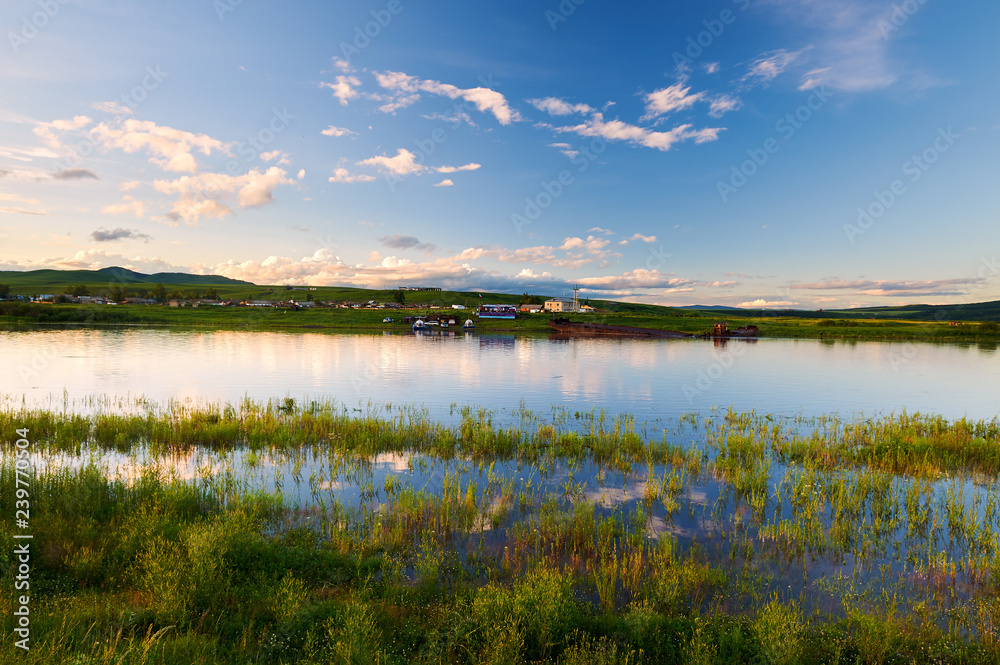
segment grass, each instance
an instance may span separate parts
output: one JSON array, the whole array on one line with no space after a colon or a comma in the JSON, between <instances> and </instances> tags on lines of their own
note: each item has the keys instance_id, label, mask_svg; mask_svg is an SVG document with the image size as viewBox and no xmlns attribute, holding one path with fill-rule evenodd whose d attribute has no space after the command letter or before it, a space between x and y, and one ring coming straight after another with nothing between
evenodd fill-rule
<instances>
[{"instance_id":1,"label":"grass","mask_svg":"<svg viewBox=\"0 0 1000 665\"><path fill-rule=\"evenodd\" d=\"M408 314L452 314L464 321L473 311L443 309L365 310L324 308L295 311L289 309L204 306L196 308L173 308L163 305L106 305L40 304L0 302L0 323L9 326L65 325L70 326L143 326L210 330L227 329L261 331L374 331L409 332L410 328L401 319ZM891 340L923 342L961 342L979 344L994 349L1000 337L996 322L968 323L956 326L934 321L864 319L811 319L798 316L752 316L727 313L723 318L732 326L757 325L760 337L819 339L831 344L838 341ZM572 320L693 333L709 332L720 314L612 303L602 303L611 308L593 315L567 315ZM548 315L536 314L513 320L477 320L477 333L549 334ZM382 323L385 317L393 317L394 323Z\"/></svg>"},{"instance_id":2,"label":"grass","mask_svg":"<svg viewBox=\"0 0 1000 665\"><path fill-rule=\"evenodd\" d=\"M86 415L37 409L0 409L3 431L29 428L31 445L31 652L0 646L6 660L41 663L536 663L993 663L1000 657L1000 490L996 460L998 421L957 421L906 413L867 419L784 419L733 411L686 416L653 431L629 418L590 413L523 414L517 426L500 426L490 411L462 408L456 425L442 426L411 407L380 405L360 414L328 401L302 404L289 400L194 406L136 401ZM6 607L14 607L14 524L0 521L3 572L0 593ZM16 454L8 443L0 459L0 514L13 516ZM15 618L6 610L0 622L10 636Z\"/></svg>"}]
</instances>

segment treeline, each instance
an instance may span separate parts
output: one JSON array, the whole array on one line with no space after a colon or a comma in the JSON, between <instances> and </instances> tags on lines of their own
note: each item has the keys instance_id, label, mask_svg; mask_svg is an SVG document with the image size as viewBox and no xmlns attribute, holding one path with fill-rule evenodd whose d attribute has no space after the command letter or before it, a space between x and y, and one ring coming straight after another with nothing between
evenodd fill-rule
<instances>
[{"instance_id":1,"label":"treeline","mask_svg":"<svg viewBox=\"0 0 1000 665\"><path fill-rule=\"evenodd\" d=\"M93 289L85 285L73 285L64 290L65 295L78 297L83 296L96 296L107 297L114 301L119 302L127 298L151 298L161 302L173 299L207 299L211 300L218 299L218 292L212 287L203 292L195 289L167 291L166 287L159 282L151 289L140 287L131 287L117 284L105 289Z\"/></svg>"}]
</instances>

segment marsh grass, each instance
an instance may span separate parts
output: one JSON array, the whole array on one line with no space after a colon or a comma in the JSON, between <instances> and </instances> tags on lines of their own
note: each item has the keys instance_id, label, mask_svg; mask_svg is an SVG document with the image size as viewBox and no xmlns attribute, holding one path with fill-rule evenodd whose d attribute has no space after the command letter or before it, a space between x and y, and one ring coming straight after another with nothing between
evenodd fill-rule
<instances>
[{"instance_id":1,"label":"marsh grass","mask_svg":"<svg viewBox=\"0 0 1000 665\"><path fill-rule=\"evenodd\" d=\"M521 426L500 425L490 411L464 408L457 425L434 424L418 409L372 405L363 413L328 402L303 404L288 400L212 405L138 403L85 416L48 410L0 410L6 431L27 426L32 437L32 649L25 662L134 663L463 663L996 662L1000 656L1000 497L995 460L997 422L955 421L907 413L873 419L781 419L749 413L719 412L654 428L599 413L521 414ZM0 594L6 607L14 604L13 525L0 524L5 569ZM14 488L14 453L8 445L0 458L0 488ZM13 515L13 496L0 491L0 512ZM0 623L9 635L14 621L8 611Z\"/></svg>"}]
</instances>

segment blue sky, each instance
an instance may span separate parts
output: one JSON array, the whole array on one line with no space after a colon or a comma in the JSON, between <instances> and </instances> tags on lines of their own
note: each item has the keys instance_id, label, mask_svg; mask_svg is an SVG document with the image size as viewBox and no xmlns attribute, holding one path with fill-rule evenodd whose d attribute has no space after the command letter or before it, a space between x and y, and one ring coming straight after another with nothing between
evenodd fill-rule
<instances>
[{"instance_id":1,"label":"blue sky","mask_svg":"<svg viewBox=\"0 0 1000 665\"><path fill-rule=\"evenodd\" d=\"M260 283L299 283L391 287L409 285L566 295L579 283L582 295L675 305L704 304L815 308L924 302L957 303L1000 299L1000 227L995 185L1000 138L999 5L935 0L738 0L619 3L579 0L483 3L398 1L350 2L11 0L0 9L0 244L0 269L129 267L141 271L216 273Z\"/></svg>"}]
</instances>

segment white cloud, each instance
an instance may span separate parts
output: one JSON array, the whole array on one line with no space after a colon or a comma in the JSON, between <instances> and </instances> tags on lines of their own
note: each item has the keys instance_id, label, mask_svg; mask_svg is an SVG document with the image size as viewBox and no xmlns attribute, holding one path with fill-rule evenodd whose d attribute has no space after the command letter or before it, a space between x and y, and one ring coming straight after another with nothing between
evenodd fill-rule
<instances>
[{"instance_id":1,"label":"white cloud","mask_svg":"<svg viewBox=\"0 0 1000 665\"><path fill-rule=\"evenodd\" d=\"M42 215L49 214L44 210L40 201L32 198L30 199L17 194L6 193L0 192L0 213L17 214ZM6 203L16 205L3 205Z\"/></svg>"},{"instance_id":2,"label":"white cloud","mask_svg":"<svg viewBox=\"0 0 1000 665\"><path fill-rule=\"evenodd\" d=\"M690 93L690 88L679 82L673 85L646 95L646 112L642 119L646 120L677 111L689 108L704 98L704 93Z\"/></svg>"},{"instance_id":3,"label":"white cloud","mask_svg":"<svg viewBox=\"0 0 1000 665\"><path fill-rule=\"evenodd\" d=\"M439 173L453 173L463 171L467 171L478 170L482 166L477 163L470 163L465 165L456 167L448 166L436 167L434 170Z\"/></svg>"},{"instance_id":4,"label":"white cloud","mask_svg":"<svg viewBox=\"0 0 1000 665\"><path fill-rule=\"evenodd\" d=\"M787 21L797 32L805 34L811 43L808 59L811 69L805 76L800 88L804 90L827 84L831 89L855 92L865 92L902 84L921 89L933 84L928 77L918 72L912 72L903 59L891 56L892 37L898 33L894 30L887 30L900 3L893 0L770 0Z\"/></svg>"},{"instance_id":5,"label":"white cloud","mask_svg":"<svg viewBox=\"0 0 1000 665\"><path fill-rule=\"evenodd\" d=\"M636 233L631 236L628 240L633 241L640 240L646 243L652 243L657 241L657 236L646 236L640 233Z\"/></svg>"},{"instance_id":6,"label":"white cloud","mask_svg":"<svg viewBox=\"0 0 1000 665\"><path fill-rule=\"evenodd\" d=\"M389 157L385 155L377 156L356 162L358 166L370 166L391 174L398 176L403 176L423 172L428 168L421 164L417 163L417 156L405 148L397 149L397 154L393 157Z\"/></svg>"},{"instance_id":7,"label":"white cloud","mask_svg":"<svg viewBox=\"0 0 1000 665\"><path fill-rule=\"evenodd\" d=\"M588 137L599 137L609 140L621 140L667 152L676 143L692 139L699 144L717 139L721 128L707 128L696 130L689 124L680 125L667 132L659 132L628 124L619 120L605 121L602 113L595 113L588 121L574 126L553 127L554 131L561 133L573 133Z\"/></svg>"},{"instance_id":8,"label":"white cloud","mask_svg":"<svg viewBox=\"0 0 1000 665\"><path fill-rule=\"evenodd\" d=\"M91 118L83 115L79 115L69 120L57 120L46 123L38 123L33 131L46 145L54 150L61 150L63 146L60 140L59 134L71 131L78 131L92 122Z\"/></svg>"},{"instance_id":9,"label":"white cloud","mask_svg":"<svg viewBox=\"0 0 1000 665\"><path fill-rule=\"evenodd\" d=\"M382 88L395 93L394 98L379 109L385 112L393 112L417 101L421 92L443 96L453 99L461 99L474 105L478 111L492 113L502 126L521 119L519 113L511 108L502 94L485 87L462 89L453 85L431 80L421 80L403 73L390 71L375 74L377 81Z\"/></svg>"},{"instance_id":10,"label":"white cloud","mask_svg":"<svg viewBox=\"0 0 1000 665\"><path fill-rule=\"evenodd\" d=\"M527 100L530 104L543 111L555 116L560 116L569 115L575 113L588 114L594 112L593 108L585 104L571 104L555 97L547 97L540 99L531 99Z\"/></svg>"},{"instance_id":11,"label":"white cloud","mask_svg":"<svg viewBox=\"0 0 1000 665\"><path fill-rule=\"evenodd\" d=\"M589 229L587 233L600 233L606 235L613 235L614 232L608 229L601 228L601 227L596 226Z\"/></svg>"},{"instance_id":12,"label":"white cloud","mask_svg":"<svg viewBox=\"0 0 1000 665\"><path fill-rule=\"evenodd\" d=\"M328 178L328 182L336 183L370 182L375 180L375 177L367 174L361 174L351 175L346 168L338 168L334 170L334 175Z\"/></svg>"},{"instance_id":13,"label":"white cloud","mask_svg":"<svg viewBox=\"0 0 1000 665\"><path fill-rule=\"evenodd\" d=\"M99 102L91 104L92 109L107 113L114 115L131 115L135 112L129 107L113 101L111 102Z\"/></svg>"},{"instance_id":14,"label":"white cloud","mask_svg":"<svg viewBox=\"0 0 1000 665\"><path fill-rule=\"evenodd\" d=\"M556 143L548 144L548 147L556 148L563 154L572 159L576 158L580 153L578 150L574 150L570 144L562 142Z\"/></svg>"},{"instance_id":15,"label":"white cloud","mask_svg":"<svg viewBox=\"0 0 1000 665\"><path fill-rule=\"evenodd\" d=\"M320 82L320 88L329 88L333 91L333 95L340 101L341 105L347 105L350 100L358 96L358 91L355 89L361 85L360 80L354 76L344 75L338 75L334 83L324 82Z\"/></svg>"},{"instance_id":16,"label":"white cloud","mask_svg":"<svg viewBox=\"0 0 1000 665\"><path fill-rule=\"evenodd\" d=\"M673 290L691 286L696 283L691 280L668 276L656 270L636 269L622 274L602 277L582 278L575 280L581 285L606 289L626 290L651 288Z\"/></svg>"},{"instance_id":17,"label":"white cloud","mask_svg":"<svg viewBox=\"0 0 1000 665\"><path fill-rule=\"evenodd\" d=\"M454 182L450 179L445 179L440 182L432 186L436 187L454 187Z\"/></svg>"},{"instance_id":18,"label":"white cloud","mask_svg":"<svg viewBox=\"0 0 1000 665\"><path fill-rule=\"evenodd\" d=\"M342 128L331 125L326 129L321 131L321 134L327 136L337 137L357 135L357 133L345 128Z\"/></svg>"},{"instance_id":19,"label":"white cloud","mask_svg":"<svg viewBox=\"0 0 1000 665\"><path fill-rule=\"evenodd\" d=\"M767 85L781 74L801 55L802 51L791 52L781 49L762 54L750 67L743 80L755 84Z\"/></svg>"},{"instance_id":20,"label":"white cloud","mask_svg":"<svg viewBox=\"0 0 1000 665\"><path fill-rule=\"evenodd\" d=\"M709 115L714 118L719 118L727 112L734 111L742 107L742 102L739 98L729 95L721 95L711 100L710 105Z\"/></svg>"},{"instance_id":21,"label":"white cloud","mask_svg":"<svg viewBox=\"0 0 1000 665\"><path fill-rule=\"evenodd\" d=\"M211 173L182 177L172 181L156 180L153 187L159 192L178 196L167 219L194 224L202 217L221 218L234 214L234 207L243 208L257 207L273 202L273 191L281 184L295 184L294 180L289 179L284 169L273 166L262 172L254 170L239 176Z\"/></svg>"},{"instance_id":22,"label":"white cloud","mask_svg":"<svg viewBox=\"0 0 1000 665\"><path fill-rule=\"evenodd\" d=\"M229 154L230 150L229 146L218 140L203 134L197 134L164 126L160 126L153 122L128 118L121 125L115 127L102 123L94 128L91 132L92 137L106 146L118 148L130 154L144 149L153 155L149 160L167 171L196 173L199 168L192 152L198 152L207 156L214 151Z\"/></svg>"},{"instance_id":23,"label":"white cloud","mask_svg":"<svg viewBox=\"0 0 1000 665\"><path fill-rule=\"evenodd\" d=\"M144 202L136 200L129 196L126 196L121 203L109 205L102 208L102 212L106 214L122 214L129 213L141 218L145 215L146 205Z\"/></svg>"},{"instance_id":24,"label":"white cloud","mask_svg":"<svg viewBox=\"0 0 1000 665\"><path fill-rule=\"evenodd\" d=\"M780 300L776 301L769 301L765 299L754 299L756 300L743 302L738 304L737 307L746 308L791 308L797 306L799 302L793 301Z\"/></svg>"}]
</instances>

